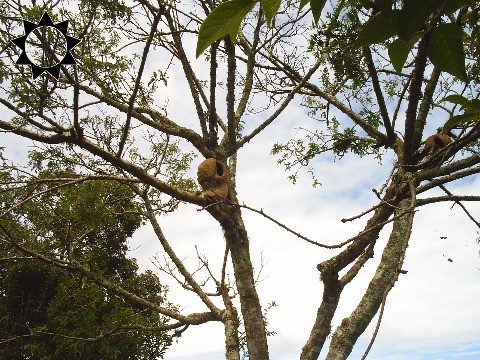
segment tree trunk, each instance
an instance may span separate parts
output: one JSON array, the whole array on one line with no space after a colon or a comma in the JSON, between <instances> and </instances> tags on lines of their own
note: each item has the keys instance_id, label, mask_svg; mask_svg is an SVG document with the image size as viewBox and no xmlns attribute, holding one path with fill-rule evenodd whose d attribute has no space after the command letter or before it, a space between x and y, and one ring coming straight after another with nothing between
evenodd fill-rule
<instances>
[{"instance_id":1,"label":"tree trunk","mask_svg":"<svg viewBox=\"0 0 480 360\"><path fill-rule=\"evenodd\" d=\"M226 360L240 360L240 352L238 334L238 329L239 323L238 316L236 312L234 307L229 304L226 311L224 327L225 327L225 338Z\"/></svg>"},{"instance_id":2,"label":"tree trunk","mask_svg":"<svg viewBox=\"0 0 480 360\"><path fill-rule=\"evenodd\" d=\"M341 287L338 280L338 276L332 276L331 280L321 277L324 284L324 289L322 303L318 310L314 325L312 328L308 341L302 349L300 360L317 360L327 337L331 331L331 322L337 308L341 293Z\"/></svg>"},{"instance_id":3,"label":"tree trunk","mask_svg":"<svg viewBox=\"0 0 480 360\"><path fill-rule=\"evenodd\" d=\"M246 341L250 360L265 360L269 359L266 331L261 307L258 295L254 283L253 268L250 257L249 248L249 241L239 208L232 208L229 212L229 220L224 216L221 222L231 255L234 271L237 289L240 297L241 308L246 334Z\"/></svg>"},{"instance_id":4,"label":"tree trunk","mask_svg":"<svg viewBox=\"0 0 480 360\"><path fill-rule=\"evenodd\" d=\"M317 312L317 315L308 340L302 349L301 360L317 360L327 338L331 331L331 322L335 313L341 293L346 284L352 280L355 272L359 271L359 264L355 264L340 280L338 273L356 259L359 259L369 246L373 245L378 238L380 232L388 219L394 211L392 206L397 205L396 194L399 192L397 184L394 183L388 188L386 197L387 201L375 210L374 215L368 220L364 229L347 248L337 255L317 265L317 267L321 274L321 279L324 284L324 292L322 302Z\"/></svg>"},{"instance_id":5,"label":"tree trunk","mask_svg":"<svg viewBox=\"0 0 480 360\"><path fill-rule=\"evenodd\" d=\"M388 242L384 250L381 261L372 280L369 285L367 290L359 304L353 312L350 317L344 319L333 335L329 351L326 358L328 360L342 360L347 358L358 338L365 330L377 312L380 306L396 280L404 260L404 253L410 237L411 227L411 223L413 219L413 210L394 221L393 229ZM411 199L407 199L402 201L396 211L397 215L408 210L411 205Z\"/></svg>"}]
</instances>

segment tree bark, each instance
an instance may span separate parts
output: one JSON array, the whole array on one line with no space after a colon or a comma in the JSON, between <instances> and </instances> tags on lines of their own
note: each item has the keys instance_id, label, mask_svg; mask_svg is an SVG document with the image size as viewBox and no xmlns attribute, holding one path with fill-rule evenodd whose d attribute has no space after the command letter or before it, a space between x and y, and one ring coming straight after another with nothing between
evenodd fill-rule
<instances>
[{"instance_id":1,"label":"tree bark","mask_svg":"<svg viewBox=\"0 0 480 360\"><path fill-rule=\"evenodd\" d=\"M238 334L238 330L239 322L237 313L234 307L230 305L226 309L224 326L225 330L225 338L226 360L240 360L240 351Z\"/></svg>"},{"instance_id":2,"label":"tree bark","mask_svg":"<svg viewBox=\"0 0 480 360\"><path fill-rule=\"evenodd\" d=\"M247 346L250 360L268 360L269 356L266 331L261 307L258 295L254 283L253 268L250 257L248 236L242 219L240 209L235 207L231 207L228 216L223 216L220 220L231 255L237 289L240 297L241 310L245 328Z\"/></svg>"},{"instance_id":3,"label":"tree bark","mask_svg":"<svg viewBox=\"0 0 480 360\"><path fill-rule=\"evenodd\" d=\"M326 358L328 360L339 360L346 359L351 352L358 338L365 330L377 312L380 306L396 280L404 260L404 253L410 237L411 229L411 225L413 218L413 211L408 212L412 202L410 198L401 202L396 211L396 214L405 213L405 215L400 217L394 221L393 229L388 242L384 250L381 261L372 280L369 285L367 290L359 304L349 317L344 319L333 335L329 351Z\"/></svg>"},{"instance_id":4,"label":"tree bark","mask_svg":"<svg viewBox=\"0 0 480 360\"><path fill-rule=\"evenodd\" d=\"M300 360L317 360L327 337L331 331L331 322L337 308L341 293L341 287L339 283L338 276L331 276L331 278L329 279L322 277L322 280L324 284L324 289L322 302L317 312L317 315L308 340L304 347L302 349Z\"/></svg>"}]
</instances>

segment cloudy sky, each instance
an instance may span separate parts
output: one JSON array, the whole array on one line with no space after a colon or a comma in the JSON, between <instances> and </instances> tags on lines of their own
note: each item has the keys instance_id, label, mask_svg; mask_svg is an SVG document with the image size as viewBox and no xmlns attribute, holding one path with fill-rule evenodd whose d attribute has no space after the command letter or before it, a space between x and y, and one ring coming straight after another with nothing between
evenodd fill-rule
<instances>
[{"instance_id":1,"label":"cloudy sky","mask_svg":"<svg viewBox=\"0 0 480 360\"><path fill-rule=\"evenodd\" d=\"M404 267L409 273L402 275L389 296L378 337L369 355L369 359L477 359L480 355L480 314L476 305L480 295L480 261L477 229L459 207L444 203L423 208L417 213ZM358 214L376 203L376 197L371 190L382 185L391 169L391 155L387 154L381 165L374 159L349 156L334 162L327 158L315 160L314 171L323 186L311 187L311 178L305 171L295 186L287 178L287 174L270 153L274 142L285 142L298 134L298 127L314 130L317 123L308 117L298 103L293 103L273 125L248 144L239 153L237 182L240 202L263 211L303 234L320 242L335 243L348 239L364 227L366 218L344 224L339 220ZM250 238L253 260L257 270L262 267L258 289L264 306L274 300L278 305L268 314L269 330L278 333L269 339L271 358L277 360L296 359L309 334L322 294L322 287L316 265L321 261L333 255L335 251L318 248L305 242L258 215L244 210L244 218ZM177 213L160 220L166 234L176 249L194 269L197 264L195 246L207 256L213 268L220 271L224 242L218 225L204 212L198 212L195 206L183 205ZM224 359L223 327L219 324L210 324L188 330L167 354L167 359ZM345 290L333 324L334 329L356 306L374 272L391 227L386 227L374 259L363 269L359 277ZM160 250L149 228L145 227L136 233L131 244L142 267L153 269L152 255ZM194 108L186 106L181 77L173 68L173 93L169 91L171 109L176 109L179 119L190 119ZM177 286L171 285L171 298L184 305L185 312L205 309L196 299ZM480 190L479 176L448 187L454 194L478 194ZM351 358L360 358L370 340L376 321L374 321L357 343ZM477 220L480 216L480 205L466 204ZM261 114L251 118L253 128L265 118ZM192 43L191 59L194 67L202 69L201 60L194 60ZM199 156L193 165L194 170L202 160ZM159 274L167 282L166 275Z\"/></svg>"},{"instance_id":2,"label":"cloudy sky","mask_svg":"<svg viewBox=\"0 0 480 360\"><path fill-rule=\"evenodd\" d=\"M480 294L480 262L476 228L458 207L450 208L451 204L441 204L423 208L417 213L404 267L409 273L402 275L389 296L379 334L369 359L477 359L480 353L480 316L476 304ZM357 214L375 203L376 197L370 190L374 187L378 189L389 170L388 160L382 166L371 160L348 157L334 163L321 161L315 166L322 186L313 189L306 173L295 186L288 181L283 170L268 153L276 139L286 139L293 134L291 127L280 127L268 130L248 146L239 158L238 184L240 201L265 212L313 239L326 242L339 242L349 238L364 226L365 219L346 224L340 223L342 218ZM322 296L322 288L315 265L335 253L331 250L321 249L304 242L256 214L245 211L244 216L251 243L253 260L258 270L262 259L264 264L258 289L264 306L273 300L279 305L269 312L270 330L278 333L269 342L272 359L296 359L307 338ZM214 269L220 269L224 243L218 225L204 213L199 213L194 206L184 205L177 214L160 219L166 234L179 252L193 266L197 263L194 246L207 255ZM189 330L169 352L166 359L223 359L223 329L218 323ZM376 256L362 271L358 279L345 290L334 323L334 327L354 309L375 269L381 252L377 249ZM142 267L155 269L149 259L160 247L146 227L138 231L131 243ZM452 192L460 194L478 194L480 187L478 178L449 187ZM203 309L193 297L187 297L182 290L172 286L171 299L182 299L186 310ZM366 347L373 331L371 326L361 338L351 359L359 358ZM466 205L475 217L480 217L480 206ZM389 227L381 234L384 246Z\"/></svg>"},{"instance_id":3,"label":"cloudy sky","mask_svg":"<svg viewBox=\"0 0 480 360\"><path fill-rule=\"evenodd\" d=\"M409 272L401 277L389 295L378 337L368 359L480 359L480 313L478 307L480 296L480 261L477 228L457 206L445 203L421 208L415 217L413 232L403 268ZM315 129L316 123L307 116L297 103L293 103L273 125L248 144L239 152L237 181L239 201L263 211L301 233L320 242L337 243L346 240L363 228L367 217L345 225L339 220L359 214L377 202L371 188L379 189L391 169L391 157L388 153L380 165L375 159L347 156L334 162L328 158L316 159L313 166L322 186L312 188L310 176L304 171L295 185L287 179L287 174L270 153L274 142L285 142L296 135L299 127ZM268 313L269 329L277 334L269 339L271 360L296 360L309 334L322 294L322 287L316 265L335 254L334 250L323 249L308 244L257 214L244 210L244 217L250 239L253 261L257 272L262 268L258 290L264 307L273 300L278 304ZM166 236L191 271L198 265L195 247L209 259L210 266L219 274L224 250L224 241L219 226L206 212L185 204L175 213L158 219ZM178 360L182 359L211 360L224 359L224 343L223 326L214 323L190 328L167 353L166 359ZM155 256L163 257L160 246L149 225L137 230L130 243L132 256L136 257L141 269L153 269L164 282L170 284L170 301L180 305L184 313L206 310L202 303L178 286L155 266ZM374 272L391 227L386 226L376 249L376 256L363 269L359 276L345 289L333 325L334 329L355 308ZM170 74L168 96L170 100L169 115L187 126L195 118L193 106L185 102L185 90L179 67L173 67ZM2 146L6 146L6 155L19 159L25 159L27 143L2 134ZM480 194L480 180L477 176L447 186L455 194ZM350 358L357 359L361 357L371 337L376 322L375 319L358 342ZM192 41L189 52L194 68L206 71L200 60L194 60L194 45ZM480 219L480 205L468 203L467 207L476 218ZM168 59L149 60L146 68L152 70ZM262 121L262 114L251 117L251 128ZM160 90L157 105L161 105L167 96L165 89ZM203 159L197 157L192 165L192 174Z\"/></svg>"}]
</instances>

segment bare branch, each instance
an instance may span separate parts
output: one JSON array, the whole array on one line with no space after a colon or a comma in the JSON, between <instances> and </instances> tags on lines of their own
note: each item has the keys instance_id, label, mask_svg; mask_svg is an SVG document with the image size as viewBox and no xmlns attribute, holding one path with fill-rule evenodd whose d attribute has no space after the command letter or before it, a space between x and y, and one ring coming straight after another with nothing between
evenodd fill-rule
<instances>
[{"instance_id":1,"label":"bare branch","mask_svg":"<svg viewBox=\"0 0 480 360\"><path fill-rule=\"evenodd\" d=\"M0 344L4 344L15 341L19 340L44 336L58 337L67 339L83 341L88 342L97 342L109 337L121 334L126 332L133 331L142 331L159 332L177 329L186 325L181 322L176 322L174 323L161 326L147 326L134 324L130 325L121 325L102 333L95 337L86 338L68 335L57 333L52 332L40 331L30 334L16 336L0 341Z\"/></svg>"},{"instance_id":2,"label":"bare branch","mask_svg":"<svg viewBox=\"0 0 480 360\"><path fill-rule=\"evenodd\" d=\"M125 143L127 139L134 105L140 84L146 61L150 48L153 38L157 29L158 24L162 15L164 11L164 7L161 7L155 15L152 23L150 33L146 41L137 75L132 93L130 98L126 115L127 115L126 121L124 127L123 133L120 141L118 150L117 157L121 157Z\"/></svg>"},{"instance_id":3,"label":"bare branch","mask_svg":"<svg viewBox=\"0 0 480 360\"><path fill-rule=\"evenodd\" d=\"M480 154L473 154L467 158L456 161L438 168L428 169L423 170L418 172L415 176L420 180L425 180L432 179L443 176L454 176L454 173L466 169L470 172L473 171L471 167L476 165L480 163Z\"/></svg>"},{"instance_id":4,"label":"bare branch","mask_svg":"<svg viewBox=\"0 0 480 360\"><path fill-rule=\"evenodd\" d=\"M429 111L432 106L433 96L440 76L441 72L438 68L434 68L425 88L424 94L418 113L415 125L413 146L415 150L420 145L424 128L425 126Z\"/></svg>"},{"instance_id":5,"label":"bare branch","mask_svg":"<svg viewBox=\"0 0 480 360\"><path fill-rule=\"evenodd\" d=\"M147 211L147 215L156 235L165 251L170 258L173 262L179 271L188 283L203 302L210 310L214 314L221 319L221 310L215 306L201 288L201 287L195 280L192 275L185 267L181 260L177 256L167 240L164 236L159 224L155 216L149 200L147 196L144 196L144 201Z\"/></svg>"},{"instance_id":6,"label":"bare branch","mask_svg":"<svg viewBox=\"0 0 480 360\"><path fill-rule=\"evenodd\" d=\"M480 228L480 222L479 222L474 218L460 201L462 200L455 199L455 204L458 204L467 215L476 225L476 226ZM438 186L449 196L452 197L454 197L452 193L443 185ZM480 201L480 196L473 196L468 198L468 201L472 201L472 198L474 198L473 202L474 201Z\"/></svg>"},{"instance_id":7,"label":"bare branch","mask_svg":"<svg viewBox=\"0 0 480 360\"><path fill-rule=\"evenodd\" d=\"M56 144L72 142L73 138L71 134L67 132L63 133L59 133L52 135L45 135L41 134L31 131L27 130L20 126L15 126L7 122L0 120L0 129L2 129L32 140L39 141L45 143L52 144ZM21 113L18 110L17 113Z\"/></svg>"},{"instance_id":8,"label":"bare branch","mask_svg":"<svg viewBox=\"0 0 480 360\"><path fill-rule=\"evenodd\" d=\"M166 134L180 137L187 140L203 154L208 157L209 151L203 138L194 131L188 128L185 128L178 125L159 112L150 108L143 107L139 108L135 108L132 112L132 116L141 122ZM117 109L125 113L128 111L128 105L101 94L85 85L80 85L80 89L88 94L93 96L100 100L104 103ZM144 115L144 113L148 114L151 118Z\"/></svg>"},{"instance_id":9,"label":"bare branch","mask_svg":"<svg viewBox=\"0 0 480 360\"><path fill-rule=\"evenodd\" d=\"M380 143L386 143L386 135L376 129L364 121L352 110L333 95L328 93L312 83L305 81L302 87L312 92L310 95L318 96L334 106L339 110L350 118L353 122L359 126L371 137L375 139ZM284 72L291 80L301 83L302 76L287 64L270 54L270 56L266 55L266 57L274 63L279 63L278 67L276 70Z\"/></svg>"},{"instance_id":10,"label":"bare branch","mask_svg":"<svg viewBox=\"0 0 480 360\"><path fill-rule=\"evenodd\" d=\"M235 99L236 77L236 69L235 46L231 40L229 36L224 39L225 45L225 49L227 53L227 93L226 97L227 111L227 127L228 149L234 149L236 141L237 135L235 112Z\"/></svg>"},{"instance_id":11,"label":"bare branch","mask_svg":"<svg viewBox=\"0 0 480 360\"><path fill-rule=\"evenodd\" d=\"M175 45L176 55L181 62L193 99L197 113L198 118L200 122L204 139L207 139L208 133L205 131L207 130L205 120L205 112L200 101L199 92L203 94L203 91L195 79L196 78L194 70L192 68L184 49L183 44L181 37L179 33L175 32L176 28L175 23L169 10L165 14L169 27L172 32L172 37Z\"/></svg>"},{"instance_id":12,"label":"bare branch","mask_svg":"<svg viewBox=\"0 0 480 360\"><path fill-rule=\"evenodd\" d=\"M331 360L339 358L347 358L359 336L363 333L396 282L405 258L405 253L410 237L413 222L416 196L414 183L415 179L412 179L408 182L412 198L403 200L400 204L395 215L404 214L394 222L393 228L388 242L383 253L382 258L373 278L370 282L367 290L356 308L349 317L345 318L333 334L329 350L326 359Z\"/></svg>"},{"instance_id":13,"label":"bare branch","mask_svg":"<svg viewBox=\"0 0 480 360\"><path fill-rule=\"evenodd\" d=\"M387 141L385 145L389 147L394 143L396 136L393 129L388 112L385 101L379 81L378 76L372 56L370 49L367 46L363 49L369 72L376 97L380 110L384 125L387 135Z\"/></svg>"},{"instance_id":14,"label":"bare branch","mask_svg":"<svg viewBox=\"0 0 480 360\"><path fill-rule=\"evenodd\" d=\"M218 144L218 129L216 103L216 94L217 72L218 65L217 62L217 54L219 43L217 40L215 43L211 45L210 54L211 58L210 73L210 95L209 118L209 122L208 137L209 145L211 149L215 149Z\"/></svg>"},{"instance_id":15,"label":"bare branch","mask_svg":"<svg viewBox=\"0 0 480 360\"><path fill-rule=\"evenodd\" d=\"M235 149L229 151L229 155L233 154L236 151L248 142L274 121L283 111L294 97L297 92L305 85L308 80L315 72L321 64L321 60L318 60L298 83L290 92L273 114L259 126L255 129L248 135L244 136L242 139L237 142Z\"/></svg>"},{"instance_id":16,"label":"bare branch","mask_svg":"<svg viewBox=\"0 0 480 360\"><path fill-rule=\"evenodd\" d=\"M428 31L422 38L418 46L417 56L415 60L415 66L412 75L409 92L408 105L406 112L404 143L404 160L405 164L412 164L413 159L412 158L413 154L416 149L414 146L415 131L415 127L417 115L417 109L421 94L421 90L427 59L426 51L431 37L431 31Z\"/></svg>"},{"instance_id":17,"label":"bare branch","mask_svg":"<svg viewBox=\"0 0 480 360\"><path fill-rule=\"evenodd\" d=\"M242 32L240 32L240 40L243 46L246 50L247 56L246 65L245 83L240 100L239 101L235 115L236 121L236 126L238 126L239 122L245 111L252 91L253 86L253 82L255 70L255 56L257 52L257 47L259 42L259 38L262 21L262 16L259 15L256 26L254 32L254 38L251 46L250 47Z\"/></svg>"}]
</instances>

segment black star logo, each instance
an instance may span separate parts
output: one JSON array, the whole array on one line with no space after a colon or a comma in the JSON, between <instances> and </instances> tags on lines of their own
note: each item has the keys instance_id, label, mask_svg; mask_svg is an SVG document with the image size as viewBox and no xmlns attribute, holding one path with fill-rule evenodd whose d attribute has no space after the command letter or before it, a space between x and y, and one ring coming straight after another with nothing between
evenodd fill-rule
<instances>
[{"instance_id":1,"label":"black star logo","mask_svg":"<svg viewBox=\"0 0 480 360\"><path fill-rule=\"evenodd\" d=\"M68 20L55 24L54 25L49 15L45 12L38 24L23 20L24 25L25 35L12 40L10 41L19 47L22 51L16 63L19 65L30 65L32 71L33 79L35 79L46 71L56 78L58 80L60 73L60 66L63 64L77 64L70 51L82 40L67 35L68 24ZM29 58L25 50L26 42L29 35L36 29L43 26L49 26L58 30L64 36L66 43L66 55L57 63L50 67L42 67L35 64Z\"/></svg>"}]
</instances>

